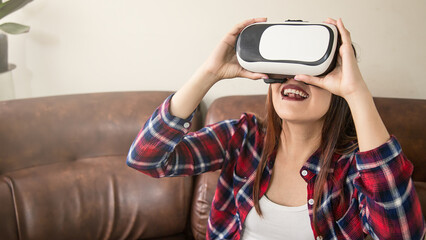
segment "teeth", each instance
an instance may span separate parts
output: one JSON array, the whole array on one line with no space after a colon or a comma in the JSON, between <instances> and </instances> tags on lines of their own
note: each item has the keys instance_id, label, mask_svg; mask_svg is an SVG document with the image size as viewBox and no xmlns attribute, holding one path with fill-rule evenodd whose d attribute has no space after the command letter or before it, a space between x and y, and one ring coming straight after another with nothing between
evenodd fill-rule
<instances>
[{"instance_id":1,"label":"teeth","mask_svg":"<svg viewBox=\"0 0 426 240\"><path fill-rule=\"evenodd\" d=\"M287 95L291 93L296 94L304 98L307 98L308 96L308 95L300 91L295 89L292 89L288 88L290 89L285 89L283 93L283 94L287 96Z\"/></svg>"}]
</instances>

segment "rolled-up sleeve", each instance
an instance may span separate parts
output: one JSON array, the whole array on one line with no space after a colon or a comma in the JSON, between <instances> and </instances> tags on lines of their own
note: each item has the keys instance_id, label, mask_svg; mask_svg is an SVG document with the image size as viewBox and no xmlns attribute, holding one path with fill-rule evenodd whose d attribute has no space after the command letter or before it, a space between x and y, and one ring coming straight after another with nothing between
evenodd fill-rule
<instances>
[{"instance_id":1,"label":"rolled-up sleeve","mask_svg":"<svg viewBox=\"0 0 426 240\"><path fill-rule=\"evenodd\" d=\"M359 194L359 198L361 205L361 216L364 226L373 237L379 239L421 239L424 233L424 223L420 203L417 195L415 191L411 177L413 170L413 165L404 155L396 138L393 136L387 142L375 149L364 152L358 152L355 157L359 176L355 178L354 182Z\"/></svg>"},{"instance_id":2,"label":"rolled-up sleeve","mask_svg":"<svg viewBox=\"0 0 426 240\"><path fill-rule=\"evenodd\" d=\"M196 175L208 171L213 171L221 168L223 162L226 157L226 146L230 137L234 131L235 125L238 121L234 120L224 121L204 128L196 132L189 132L190 127L193 114L186 119L181 119L170 114L169 110L170 102L173 95L165 100L163 104L159 106L145 124L137 136L130 148L127 158L127 165L153 177L178 176Z\"/></svg>"}]
</instances>

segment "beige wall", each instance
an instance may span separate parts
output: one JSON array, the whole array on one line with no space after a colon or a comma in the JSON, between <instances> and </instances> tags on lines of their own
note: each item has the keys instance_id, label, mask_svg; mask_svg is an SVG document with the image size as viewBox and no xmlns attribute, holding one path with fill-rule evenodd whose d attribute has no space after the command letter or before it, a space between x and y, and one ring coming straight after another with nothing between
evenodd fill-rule
<instances>
[{"instance_id":1,"label":"beige wall","mask_svg":"<svg viewBox=\"0 0 426 240\"><path fill-rule=\"evenodd\" d=\"M16 83L16 94L18 98L78 93L112 91L143 90L177 90L191 75L209 54L219 40L236 23L249 17L266 16L271 21L281 21L287 19L302 19L311 21L321 21L329 16L334 18L341 17L350 31L359 53L359 63L365 79L373 94L379 96L426 99L426 0L360 0L356 1L332 0L289 1L281 0L217 0L213 1L191 0L158 0L154 1L138 0L115 1L107 0L35 0L22 10L4 19L30 25L32 29L28 35L10 36L10 62L17 64L18 68L13 73ZM251 81L243 78L219 82L208 94L205 99L208 105L214 99L224 95L241 94L262 94L266 92L266 85L260 81Z\"/></svg>"}]
</instances>

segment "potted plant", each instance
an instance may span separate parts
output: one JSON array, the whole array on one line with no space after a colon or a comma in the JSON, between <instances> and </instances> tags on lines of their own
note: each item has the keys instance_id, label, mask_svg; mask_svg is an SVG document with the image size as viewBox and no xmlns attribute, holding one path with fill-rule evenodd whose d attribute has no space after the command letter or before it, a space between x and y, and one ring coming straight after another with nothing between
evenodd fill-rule
<instances>
[{"instance_id":1,"label":"potted plant","mask_svg":"<svg viewBox=\"0 0 426 240\"><path fill-rule=\"evenodd\" d=\"M14 89L13 82L10 76L5 76L7 72L11 71L16 66L8 63L8 52L7 35L4 33L11 34L18 34L25 33L29 31L30 27L25 25L9 22L0 24L0 100L10 99L14 97ZM6 1L0 0L0 20L6 16L18 10L23 7L27 4L33 0L8 0Z\"/></svg>"}]
</instances>

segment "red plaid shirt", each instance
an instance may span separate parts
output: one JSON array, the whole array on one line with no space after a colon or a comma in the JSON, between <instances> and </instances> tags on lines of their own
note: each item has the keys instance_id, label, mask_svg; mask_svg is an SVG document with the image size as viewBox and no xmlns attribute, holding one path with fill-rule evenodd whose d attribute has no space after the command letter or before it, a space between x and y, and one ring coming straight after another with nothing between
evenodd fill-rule
<instances>
[{"instance_id":1,"label":"red plaid shirt","mask_svg":"<svg viewBox=\"0 0 426 240\"><path fill-rule=\"evenodd\" d=\"M222 169L213 201L207 228L207 239L240 239L247 214L253 207L253 189L255 173L262 152L265 134L254 115L245 114L238 120L223 121L206 127L196 132L189 132L191 117L183 119L172 116L169 112L170 96L153 114L132 144L127 160L129 166L153 177L187 176ZM364 239L365 234L369 234L376 239L420 239L424 233L424 222L420 205L411 178L413 166L405 157L397 140L393 136L389 141L377 148L366 152L355 151L347 155L334 155L331 171L332 178L327 182L319 211L319 226L322 236L314 232L315 237L326 239ZM299 172L307 184L307 202L312 223L312 211L314 183L319 170L319 154L317 153L309 158ZM262 176L260 191L260 198L266 191L270 181L275 158L271 157ZM344 199L340 202L339 190L342 190Z\"/></svg>"}]
</instances>

